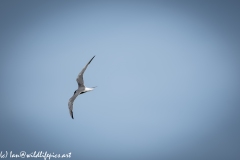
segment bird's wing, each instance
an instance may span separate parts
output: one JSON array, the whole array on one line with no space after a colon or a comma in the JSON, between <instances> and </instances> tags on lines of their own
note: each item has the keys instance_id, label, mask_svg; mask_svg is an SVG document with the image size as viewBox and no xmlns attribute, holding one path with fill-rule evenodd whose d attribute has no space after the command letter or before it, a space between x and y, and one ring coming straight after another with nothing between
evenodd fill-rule
<instances>
[{"instance_id":1,"label":"bird's wing","mask_svg":"<svg viewBox=\"0 0 240 160\"><path fill-rule=\"evenodd\" d=\"M72 118L73 119L74 119L73 114L73 103L76 98L78 95L78 93L76 93L69 99L68 106L70 114L70 115Z\"/></svg>"},{"instance_id":2,"label":"bird's wing","mask_svg":"<svg viewBox=\"0 0 240 160\"><path fill-rule=\"evenodd\" d=\"M86 65L78 75L77 79L76 80L78 84L78 88L79 87L85 86L84 85L83 75L88 66L91 62L95 56L93 56L93 57Z\"/></svg>"}]
</instances>

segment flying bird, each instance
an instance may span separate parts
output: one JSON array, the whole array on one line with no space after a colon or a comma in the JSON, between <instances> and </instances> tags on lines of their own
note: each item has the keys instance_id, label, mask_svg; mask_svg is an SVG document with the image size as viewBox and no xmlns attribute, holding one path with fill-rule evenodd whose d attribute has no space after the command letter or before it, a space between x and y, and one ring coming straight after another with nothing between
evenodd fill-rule
<instances>
[{"instance_id":1,"label":"flying bird","mask_svg":"<svg viewBox=\"0 0 240 160\"><path fill-rule=\"evenodd\" d=\"M85 87L84 84L83 75L88 66L91 62L95 56L93 56L93 57L86 65L78 75L76 80L78 84L78 89L76 90L75 91L72 97L69 99L68 106L70 114L70 115L72 118L73 119L74 119L73 114L73 103L76 98L79 94L82 94L93 90L96 87L89 88Z\"/></svg>"}]
</instances>

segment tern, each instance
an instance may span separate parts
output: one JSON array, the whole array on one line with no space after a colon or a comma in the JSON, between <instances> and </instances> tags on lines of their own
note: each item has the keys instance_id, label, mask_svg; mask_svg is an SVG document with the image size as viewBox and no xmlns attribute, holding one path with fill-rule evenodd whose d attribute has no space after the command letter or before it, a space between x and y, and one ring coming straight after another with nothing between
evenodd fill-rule
<instances>
[{"instance_id":1,"label":"tern","mask_svg":"<svg viewBox=\"0 0 240 160\"><path fill-rule=\"evenodd\" d=\"M84 84L83 75L88 66L91 62L95 56L93 56L93 57L86 65L78 75L76 80L78 84L78 89L76 90L75 91L72 97L69 99L68 106L70 114L70 115L72 118L73 119L74 119L73 114L73 103L77 96L79 95L93 90L96 87L89 88L85 87Z\"/></svg>"}]
</instances>

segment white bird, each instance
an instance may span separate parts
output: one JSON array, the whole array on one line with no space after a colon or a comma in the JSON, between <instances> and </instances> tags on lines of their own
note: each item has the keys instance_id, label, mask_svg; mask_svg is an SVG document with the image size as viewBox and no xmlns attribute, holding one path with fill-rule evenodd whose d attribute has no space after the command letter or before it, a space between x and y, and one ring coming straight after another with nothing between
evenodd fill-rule
<instances>
[{"instance_id":1,"label":"white bird","mask_svg":"<svg viewBox=\"0 0 240 160\"><path fill-rule=\"evenodd\" d=\"M72 118L73 119L74 119L73 114L73 103L76 98L79 94L81 94L85 93L89 91L91 91L96 87L89 88L85 87L84 84L83 75L86 69L91 62L95 56L87 63L87 64L78 75L76 80L78 84L78 89L74 92L73 96L69 99L68 106L70 114Z\"/></svg>"}]
</instances>

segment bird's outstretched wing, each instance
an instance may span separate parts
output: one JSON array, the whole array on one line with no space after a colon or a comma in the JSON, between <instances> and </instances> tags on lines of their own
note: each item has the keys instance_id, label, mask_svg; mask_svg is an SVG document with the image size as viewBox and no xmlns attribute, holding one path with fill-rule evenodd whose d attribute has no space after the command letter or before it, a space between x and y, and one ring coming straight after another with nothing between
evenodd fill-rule
<instances>
[{"instance_id":1,"label":"bird's outstretched wing","mask_svg":"<svg viewBox=\"0 0 240 160\"><path fill-rule=\"evenodd\" d=\"M78 75L76 80L78 84L78 87L84 87L84 84L83 75L88 66L91 62L95 56L93 56L93 57L86 65Z\"/></svg>"},{"instance_id":2,"label":"bird's outstretched wing","mask_svg":"<svg viewBox=\"0 0 240 160\"><path fill-rule=\"evenodd\" d=\"M73 119L74 119L73 114L73 103L76 98L79 94L80 93L75 93L69 100L68 104L68 108L69 108L70 115L72 118Z\"/></svg>"}]
</instances>

